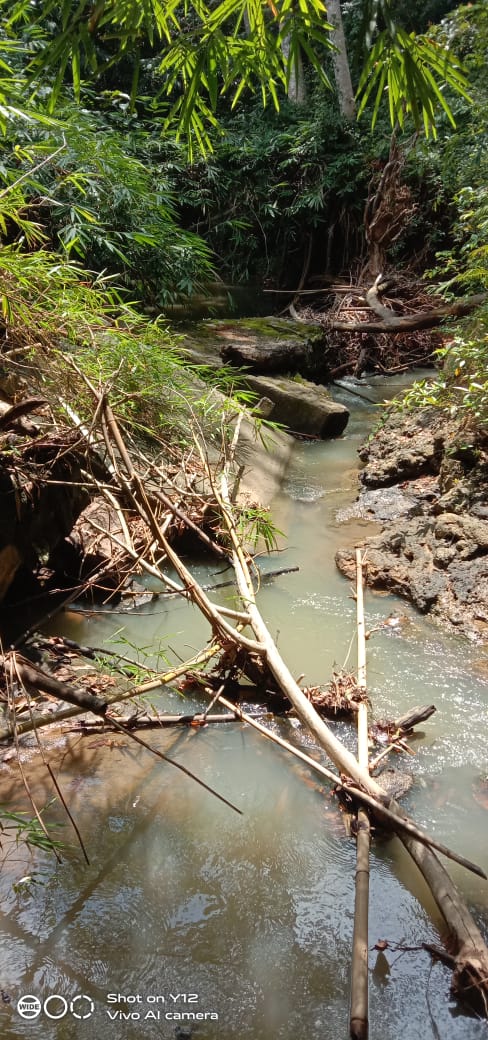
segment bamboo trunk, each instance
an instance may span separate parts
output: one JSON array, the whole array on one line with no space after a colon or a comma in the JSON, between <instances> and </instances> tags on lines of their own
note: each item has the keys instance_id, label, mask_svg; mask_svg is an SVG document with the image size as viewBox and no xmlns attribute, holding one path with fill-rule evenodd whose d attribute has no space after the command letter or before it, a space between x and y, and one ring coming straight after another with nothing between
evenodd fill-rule
<instances>
[{"instance_id":1,"label":"bamboo trunk","mask_svg":"<svg viewBox=\"0 0 488 1040\"><path fill-rule=\"evenodd\" d=\"M351 978L350 1031L351 1040L365 1040L368 1036L369 1006L368 979L368 937L370 826L368 814L362 807L357 814L357 833L355 905ZM358 735L358 763L363 769L368 770L368 711L366 677L366 654L363 591L362 558L360 548L356 550L357 663L357 682L362 698L359 704L357 721Z\"/></svg>"}]
</instances>

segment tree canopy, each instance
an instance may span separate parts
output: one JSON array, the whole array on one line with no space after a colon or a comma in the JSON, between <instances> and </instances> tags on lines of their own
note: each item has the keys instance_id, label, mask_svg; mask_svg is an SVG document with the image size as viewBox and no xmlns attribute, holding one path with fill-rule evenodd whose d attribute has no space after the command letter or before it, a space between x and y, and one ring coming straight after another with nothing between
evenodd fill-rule
<instances>
[{"instance_id":1,"label":"tree canopy","mask_svg":"<svg viewBox=\"0 0 488 1040\"><path fill-rule=\"evenodd\" d=\"M337 32L327 18L327 6L319 0L223 0L214 4L196 0L100 0L94 5L91 0L31 2L27 0L1 0L4 11L4 47L22 32L28 55L27 74L32 85L48 80L50 87L49 109L53 111L70 68L75 95L79 98L83 81L99 77L127 60L131 70L130 98L133 106L138 94L141 63L150 58L159 75L159 86L150 103L165 114L165 127L173 126L188 139L191 152L195 144L203 154L211 148L210 127L216 125L218 98L228 94L234 107L245 90L259 91L264 105L270 102L277 108L303 56L327 89L331 86L325 59L336 47ZM360 6L364 63L357 87L360 116L370 101L372 125L383 102L387 103L391 125L402 127L409 116L417 130L434 135L436 113L442 109L454 124L454 118L444 92L446 85L466 98L468 85L459 61L445 45L425 35L406 31L394 16L391 0L363 0ZM5 60L3 89L6 99L11 93L8 79L10 66Z\"/></svg>"}]
</instances>

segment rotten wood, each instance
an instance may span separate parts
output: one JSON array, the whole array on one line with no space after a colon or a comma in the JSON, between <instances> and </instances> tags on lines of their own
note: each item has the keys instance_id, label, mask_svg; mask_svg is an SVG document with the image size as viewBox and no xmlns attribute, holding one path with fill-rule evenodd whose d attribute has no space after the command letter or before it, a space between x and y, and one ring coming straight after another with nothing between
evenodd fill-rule
<instances>
[{"instance_id":1,"label":"rotten wood","mask_svg":"<svg viewBox=\"0 0 488 1040\"><path fill-rule=\"evenodd\" d=\"M435 705L426 705L424 706L416 706L405 713L401 716L394 720L394 726L395 730L400 730L405 733L411 731L418 725L428 720L436 711Z\"/></svg>"}]
</instances>

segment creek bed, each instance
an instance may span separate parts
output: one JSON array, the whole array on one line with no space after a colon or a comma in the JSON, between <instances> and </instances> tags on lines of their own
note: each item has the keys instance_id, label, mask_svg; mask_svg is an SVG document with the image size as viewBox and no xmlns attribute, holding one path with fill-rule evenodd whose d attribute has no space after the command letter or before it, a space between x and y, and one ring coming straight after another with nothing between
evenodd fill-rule
<instances>
[{"instance_id":1,"label":"creek bed","mask_svg":"<svg viewBox=\"0 0 488 1040\"><path fill-rule=\"evenodd\" d=\"M232 800L245 814L238 816L185 777L117 734L62 738L53 753L64 792L83 835L91 861L86 867L79 853L69 852L61 866L41 853L29 864L8 855L0 879L2 906L1 989L12 1001L2 1005L2 1037L78 1038L96 1035L97 1040L157 1038L208 1040L331 1040L348 1036L348 999L354 895L355 843L347 838L332 796L307 769L239 723L205 728L152 732L146 737ZM404 619L397 628L381 628L368 640L368 686L375 717L398 716L415 704L435 703L438 711L412 745L417 755L394 763L414 773L415 783L403 804L427 831L487 868L487 812L478 796L488 769L485 740L488 681L487 655L478 647L443 632L398 598L366 593L367 628L372 630L393 612ZM334 550L370 527L362 520L339 525L335 515L356 497L358 447L372 421L373 409L348 397L353 413L346 435L334 442L298 444L287 479L273 507L275 523L287 534L287 550L263 563L265 569L299 565L299 572L280 576L260 589L259 605L289 665L310 684L327 682L334 667L355 667L355 607L348 584L334 567ZM370 952L370 1024L374 1040L389 1040L398 1033L408 1040L476 1040L486 1035L486 1025L464 1014L449 999L450 972L419 949L421 942L438 943L442 923L424 884L398 840L382 838L374 841L371 865L370 946L387 939L389 948ZM125 654L146 646L159 667L169 646L185 657L205 643L209 633L194 607L162 598L129 617L113 613L65 616L62 633L80 642L111 647L123 638ZM485 933L488 926L488 885L451 863L448 867ZM189 711L203 703L167 690L150 701L166 711ZM53 998L33 1021L19 1016L15 1004L22 994ZM35 753L27 767L39 805L53 796ZM297 723L277 720L270 724L284 736L309 749L314 744ZM1 803L18 805L17 781L8 764L2 767ZM12 883L30 870L36 883L17 891ZM345 724L335 729L353 747L353 735ZM221 589L220 602L233 603L233 590ZM382 399L386 388L378 382L369 392ZM200 579L213 580L203 563L197 570ZM66 820L61 838L72 841ZM48 818L64 817L53 805ZM228 577L214 567L214 581Z\"/></svg>"}]
</instances>

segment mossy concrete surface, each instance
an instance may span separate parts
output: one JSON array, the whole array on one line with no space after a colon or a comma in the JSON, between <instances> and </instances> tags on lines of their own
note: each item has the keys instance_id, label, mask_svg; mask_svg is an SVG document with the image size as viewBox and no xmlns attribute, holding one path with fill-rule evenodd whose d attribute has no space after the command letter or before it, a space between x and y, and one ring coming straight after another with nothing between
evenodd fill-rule
<instances>
[{"instance_id":1,"label":"mossy concrete surface","mask_svg":"<svg viewBox=\"0 0 488 1040\"><path fill-rule=\"evenodd\" d=\"M228 362L240 366L244 365L254 372L272 373L283 372L301 372L308 376L319 367L326 339L325 329L319 324L301 323L282 318L270 317L229 320L207 320L182 328L182 347L198 355L202 362L210 364Z\"/></svg>"}]
</instances>

